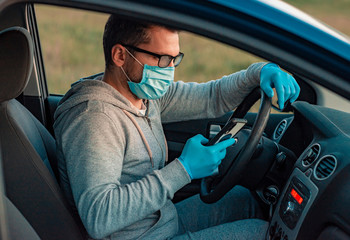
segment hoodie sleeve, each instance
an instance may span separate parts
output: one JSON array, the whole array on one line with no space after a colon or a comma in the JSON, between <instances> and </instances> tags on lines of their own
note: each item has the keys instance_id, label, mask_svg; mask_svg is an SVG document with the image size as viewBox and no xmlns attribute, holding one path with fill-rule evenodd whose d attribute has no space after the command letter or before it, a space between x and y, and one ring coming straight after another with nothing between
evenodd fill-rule
<instances>
[{"instance_id":1,"label":"hoodie sleeve","mask_svg":"<svg viewBox=\"0 0 350 240\"><path fill-rule=\"evenodd\" d=\"M181 81L173 83L164 97L159 100L160 104L162 121L163 123L180 121L204 118L212 118L221 116L237 107L246 96L256 87L260 85L260 72L262 68L266 63L255 63L248 67L248 69L237 72L217 80L210 81L206 83L185 83Z\"/></svg>"},{"instance_id":2,"label":"hoodie sleeve","mask_svg":"<svg viewBox=\"0 0 350 240\"><path fill-rule=\"evenodd\" d=\"M102 111L98 112L90 112L86 110L71 122L61 129L64 129L59 140L65 157L67 172L76 206L83 223L92 238L102 238L120 230L129 225L140 220L162 208L168 200L172 198L176 191L190 182L189 176L178 160L174 161L162 169L157 170L135 182L122 185L120 181L126 144L122 126L115 122Z\"/></svg>"}]
</instances>

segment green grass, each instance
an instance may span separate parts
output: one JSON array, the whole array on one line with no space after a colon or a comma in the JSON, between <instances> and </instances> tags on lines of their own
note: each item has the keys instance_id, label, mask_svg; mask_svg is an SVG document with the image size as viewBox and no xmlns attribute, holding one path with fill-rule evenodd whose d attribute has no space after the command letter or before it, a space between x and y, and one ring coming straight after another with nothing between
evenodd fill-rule
<instances>
[{"instance_id":1,"label":"green grass","mask_svg":"<svg viewBox=\"0 0 350 240\"><path fill-rule=\"evenodd\" d=\"M104 62L102 40L104 25L109 15L97 13L42 5L37 5L36 12L38 25L44 59L46 76L50 93L64 94L70 88L70 84L76 81L80 78L104 71ZM181 65L176 69L175 80L202 82L219 78L223 76L245 68L254 62L263 60L237 49L231 47L196 35L184 32L180 32L180 43L181 51L186 54ZM350 35L350 18L348 13L350 12L350 0L338 0L334 1L320 0L286 0L290 3L321 20L349 35Z\"/></svg>"}]
</instances>

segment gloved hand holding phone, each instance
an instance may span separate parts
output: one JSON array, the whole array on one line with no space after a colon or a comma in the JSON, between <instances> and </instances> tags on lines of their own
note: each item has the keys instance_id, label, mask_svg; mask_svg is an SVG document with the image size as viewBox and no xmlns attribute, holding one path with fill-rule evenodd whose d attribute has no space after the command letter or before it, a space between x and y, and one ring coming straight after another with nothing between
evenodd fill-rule
<instances>
[{"instance_id":1,"label":"gloved hand holding phone","mask_svg":"<svg viewBox=\"0 0 350 240\"><path fill-rule=\"evenodd\" d=\"M211 146L205 146L206 143L208 143L208 139L207 139L201 135L196 135L188 140L184 148L180 157L178 158L188 173L191 179L198 179L210 176L217 172L217 168L226 154L226 148L234 144L236 139L232 138L222 141Z\"/></svg>"}]
</instances>

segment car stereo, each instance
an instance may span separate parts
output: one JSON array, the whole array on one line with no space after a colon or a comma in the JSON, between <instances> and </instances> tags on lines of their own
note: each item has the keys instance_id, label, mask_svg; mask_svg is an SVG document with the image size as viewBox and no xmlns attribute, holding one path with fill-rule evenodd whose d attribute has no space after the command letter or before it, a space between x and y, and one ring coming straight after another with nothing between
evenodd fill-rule
<instances>
[{"instance_id":1,"label":"car stereo","mask_svg":"<svg viewBox=\"0 0 350 240\"><path fill-rule=\"evenodd\" d=\"M267 235L267 239L291 240L296 239L297 236L303 221L314 201L318 193L318 189L316 185L311 181L310 177L312 174L310 173L311 169L309 169L305 172L303 172L299 169L295 168L289 179L277 204Z\"/></svg>"}]
</instances>

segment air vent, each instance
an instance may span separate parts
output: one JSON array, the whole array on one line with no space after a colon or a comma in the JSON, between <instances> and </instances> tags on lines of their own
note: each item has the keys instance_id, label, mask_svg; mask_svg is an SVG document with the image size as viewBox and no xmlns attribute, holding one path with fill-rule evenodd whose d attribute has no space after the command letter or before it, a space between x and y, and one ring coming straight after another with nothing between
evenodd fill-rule
<instances>
[{"instance_id":1,"label":"air vent","mask_svg":"<svg viewBox=\"0 0 350 240\"><path fill-rule=\"evenodd\" d=\"M330 155L327 155L320 159L320 160L315 167L315 172L314 170L315 178L319 180L323 180L327 178L335 171L337 162L335 157Z\"/></svg>"},{"instance_id":2,"label":"air vent","mask_svg":"<svg viewBox=\"0 0 350 240\"><path fill-rule=\"evenodd\" d=\"M274 135L274 139L279 139L284 131L287 125L287 121L286 120L282 120L278 125L275 130Z\"/></svg>"},{"instance_id":3,"label":"air vent","mask_svg":"<svg viewBox=\"0 0 350 240\"><path fill-rule=\"evenodd\" d=\"M308 166L312 164L318 157L320 153L321 149L320 145L318 144L314 144L307 150L303 158L302 163L304 166Z\"/></svg>"}]
</instances>

